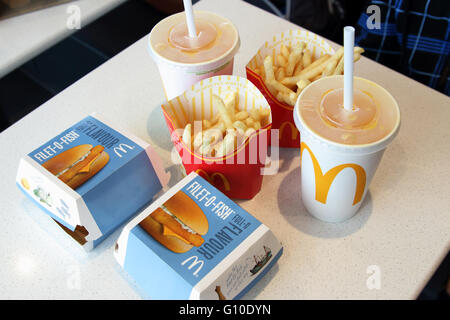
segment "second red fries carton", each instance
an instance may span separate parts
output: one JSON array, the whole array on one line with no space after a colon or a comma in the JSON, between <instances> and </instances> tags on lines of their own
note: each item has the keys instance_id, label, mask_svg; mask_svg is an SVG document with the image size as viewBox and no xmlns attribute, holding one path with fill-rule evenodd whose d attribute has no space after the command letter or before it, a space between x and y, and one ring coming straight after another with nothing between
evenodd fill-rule
<instances>
[{"instance_id":1,"label":"second red fries carton","mask_svg":"<svg viewBox=\"0 0 450 320\"><path fill-rule=\"evenodd\" d=\"M288 30L276 35L271 39L266 41L258 50L256 55L252 58L246 66L246 72L248 80L252 82L261 92L269 103L272 113L272 129L279 129L279 146L297 148L300 146L300 136L294 122L293 115L294 103L289 104L284 101L280 101L269 89L265 82L264 75L257 70L263 68L263 62L265 57L269 55L273 58L274 67L280 67L276 57L281 54L281 49L283 45L292 49L293 47L303 43L314 60L326 54L332 54L335 52L328 43L322 38L308 31L299 29L297 30Z\"/></svg>"}]
</instances>

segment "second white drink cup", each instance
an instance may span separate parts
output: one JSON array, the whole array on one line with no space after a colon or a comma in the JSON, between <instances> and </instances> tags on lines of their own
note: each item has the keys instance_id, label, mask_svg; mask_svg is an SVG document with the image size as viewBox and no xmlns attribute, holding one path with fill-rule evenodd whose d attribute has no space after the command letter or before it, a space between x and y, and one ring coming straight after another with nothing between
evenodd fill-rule
<instances>
[{"instance_id":1,"label":"second white drink cup","mask_svg":"<svg viewBox=\"0 0 450 320\"><path fill-rule=\"evenodd\" d=\"M296 125L300 132L301 142L301 186L302 202L310 214L321 220L329 222L341 222L350 218L359 210L367 192L371 181L379 164L385 149L394 138L398 132L400 124L400 114L398 106L394 98L382 87L368 80L356 77L354 79L355 89L363 87L373 95L378 103L389 104L397 118L392 130L383 138L372 143L355 145L338 143L327 139L321 136L309 127L302 117L300 110L302 98L313 86L324 85L330 89L340 87L336 83L343 83L342 76L334 76L320 79L314 82L301 92L294 109L294 118Z\"/></svg>"}]
</instances>

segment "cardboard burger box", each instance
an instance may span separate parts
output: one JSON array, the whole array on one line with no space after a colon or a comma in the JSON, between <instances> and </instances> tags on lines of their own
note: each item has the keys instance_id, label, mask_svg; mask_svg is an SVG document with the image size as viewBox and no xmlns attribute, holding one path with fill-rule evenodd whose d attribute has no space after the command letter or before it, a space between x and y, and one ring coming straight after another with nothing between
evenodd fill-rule
<instances>
[{"instance_id":1,"label":"cardboard burger box","mask_svg":"<svg viewBox=\"0 0 450 320\"><path fill-rule=\"evenodd\" d=\"M110 234L153 200L155 196L166 186L169 176L165 173L160 160L149 144L127 132L112 125L99 115L94 114L85 118L24 156L20 161L16 179L17 186L24 193L81 245L87 250L92 249Z\"/></svg>"},{"instance_id":2,"label":"cardboard burger box","mask_svg":"<svg viewBox=\"0 0 450 320\"><path fill-rule=\"evenodd\" d=\"M119 264L134 280L147 299L239 299L267 272L282 254L282 246L270 229L240 207L196 173L192 172L144 210L125 226L115 246L114 255Z\"/></svg>"}]
</instances>

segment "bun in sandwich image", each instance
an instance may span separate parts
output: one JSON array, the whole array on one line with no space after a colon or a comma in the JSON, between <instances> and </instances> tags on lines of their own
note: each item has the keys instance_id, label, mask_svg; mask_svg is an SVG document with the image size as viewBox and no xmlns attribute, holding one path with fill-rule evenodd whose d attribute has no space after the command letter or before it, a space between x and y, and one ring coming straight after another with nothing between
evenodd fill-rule
<instances>
[{"instance_id":1,"label":"bun in sandwich image","mask_svg":"<svg viewBox=\"0 0 450 320\"><path fill-rule=\"evenodd\" d=\"M26 190L29 190L30 188L30 186L27 180L28 179L22 178L21 181L21 183Z\"/></svg>"},{"instance_id":2,"label":"bun in sandwich image","mask_svg":"<svg viewBox=\"0 0 450 320\"><path fill-rule=\"evenodd\" d=\"M203 236L208 232L209 226L207 218L199 206L187 195L182 190L178 192L138 224L158 242L170 250L176 253L183 253L188 251L195 246L198 247L202 245L204 241Z\"/></svg>"},{"instance_id":3,"label":"bun in sandwich image","mask_svg":"<svg viewBox=\"0 0 450 320\"><path fill-rule=\"evenodd\" d=\"M42 164L43 167L45 168L73 189L75 189L79 187L102 169L109 162L109 155L104 151L104 147L100 145L94 147L89 144L84 144L82 145L76 146L61 153Z\"/></svg>"}]
</instances>

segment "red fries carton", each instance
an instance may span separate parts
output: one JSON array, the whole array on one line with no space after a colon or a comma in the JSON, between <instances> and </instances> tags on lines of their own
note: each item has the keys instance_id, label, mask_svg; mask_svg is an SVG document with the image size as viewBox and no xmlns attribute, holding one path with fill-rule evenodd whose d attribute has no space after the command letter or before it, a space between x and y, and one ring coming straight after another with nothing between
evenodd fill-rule
<instances>
[{"instance_id":1,"label":"red fries carton","mask_svg":"<svg viewBox=\"0 0 450 320\"><path fill-rule=\"evenodd\" d=\"M310 51L315 60L326 54L334 54L334 51L324 38L319 37L315 34L305 30L288 30L279 34L274 36L271 40L266 41L258 50L256 55L252 58L246 66L247 79L253 83L261 92L267 100L271 108L272 114L272 129L279 129L279 146L297 148L300 146L300 136L293 119L293 112L294 106L278 101L274 95L269 90L265 84L263 77L254 71L262 66L265 57L272 54L275 63L276 57L280 53L281 45L283 44L289 47L294 46L303 42Z\"/></svg>"},{"instance_id":2,"label":"red fries carton","mask_svg":"<svg viewBox=\"0 0 450 320\"><path fill-rule=\"evenodd\" d=\"M263 178L262 171L265 165L268 146L268 137L272 122L269 105L259 90L247 79L235 76L216 76L199 82L179 96L163 104L162 108L174 145L180 156L187 174L194 171L203 177L230 198L245 199L252 199L260 190ZM269 109L269 116L260 128L247 135L238 138L236 147L231 151L220 157L206 156L191 150L182 139L184 129L188 123L193 123L194 135L201 131L201 121L205 119L211 121L219 112L213 101L213 95L217 95L223 98L232 92L236 93L236 106L239 111L251 111Z\"/></svg>"}]
</instances>

